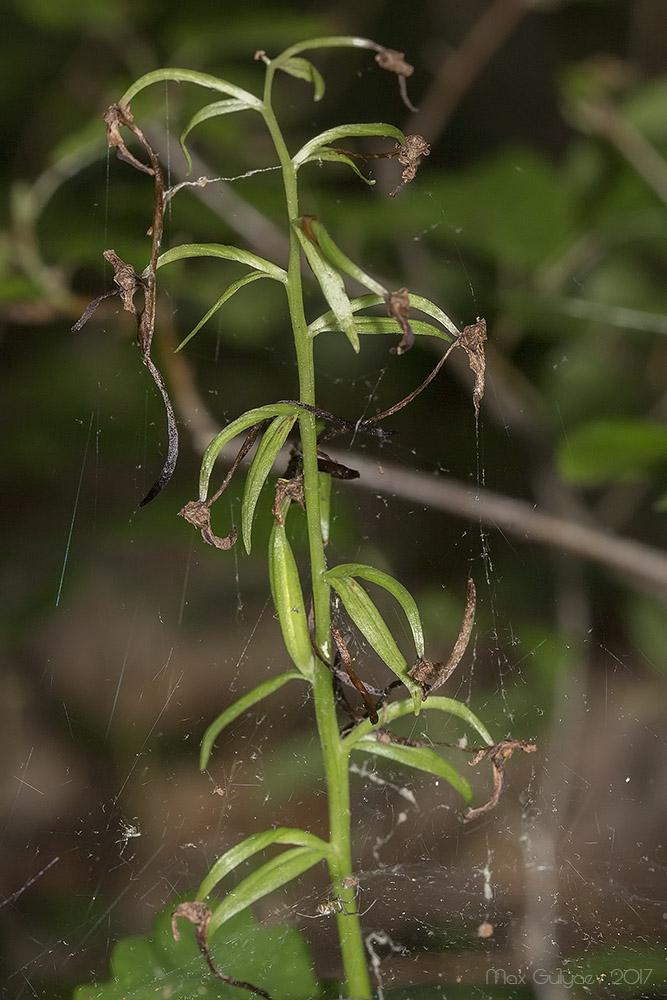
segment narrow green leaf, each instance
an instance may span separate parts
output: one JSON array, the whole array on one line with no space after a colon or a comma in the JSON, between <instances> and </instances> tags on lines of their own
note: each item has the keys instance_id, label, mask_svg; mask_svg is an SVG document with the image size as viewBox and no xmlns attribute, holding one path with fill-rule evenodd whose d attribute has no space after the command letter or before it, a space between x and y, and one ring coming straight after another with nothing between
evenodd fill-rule
<instances>
[{"instance_id":1,"label":"narrow green leaf","mask_svg":"<svg viewBox=\"0 0 667 1000\"><path fill-rule=\"evenodd\" d=\"M272 595L285 645L292 660L299 670L308 678L312 677L313 663L313 653L308 626L304 600L295 559L283 525L275 523L269 541L269 573Z\"/></svg>"},{"instance_id":2,"label":"narrow green leaf","mask_svg":"<svg viewBox=\"0 0 667 1000\"><path fill-rule=\"evenodd\" d=\"M314 101L317 102L321 99L325 91L325 83L321 75L314 65L307 59L300 57L292 57L279 63L279 69L296 78L304 80L312 84L314 92Z\"/></svg>"},{"instance_id":3,"label":"narrow green leaf","mask_svg":"<svg viewBox=\"0 0 667 1000\"><path fill-rule=\"evenodd\" d=\"M209 119L245 110L258 110L257 106L236 98L229 98L224 100L211 103L200 109L192 118L181 134L179 142L188 164L188 174L192 171L192 162L185 141L190 132L198 125Z\"/></svg>"},{"instance_id":4,"label":"narrow green leaf","mask_svg":"<svg viewBox=\"0 0 667 1000\"><path fill-rule=\"evenodd\" d=\"M300 672L292 670L271 679L257 686L244 696L236 701L221 713L207 728L202 740L200 755L200 770L204 771L208 765L215 741L220 734L229 724L246 711L293 679L304 679Z\"/></svg>"},{"instance_id":5,"label":"narrow green leaf","mask_svg":"<svg viewBox=\"0 0 667 1000\"><path fill-rule=\"evenodd\" d=\"M495 742L481 720L463 703L455 699L439 696L431 696L423 703L422 711L437 711L456 716L466 723L477 732L486 746L493 746ZM385 725L412 712L413 708L412 702L406 699L386 704L383 709L383 724ZM349 735L344 738L342 742L345 749L349 752L359 740L363 739L372 733L373 727L370 720L366 719L355 727Z\"/></svg>"},{"instance_id":6,"label":"narrow green leaf","mask_svg":"<svg viewBox=\"0 0 667 1000\"><path fill-rule=\"evenodd\" d=\"M230 298L242 287L259 279L269 277L265 272L253 271L229 285L227 289L223 293L200 321L178 346L175 350L176 353L181 350L199 331L226 301Z\"/></svg>"},{"instance_id":7,"label":"narrow green leaf","mask_svg":"<svg viewBox=\"0 0 667 1000\"><path fill-rule=\"evenodd\" d=\"M411 307L421 310L446 328L448 334L436 330L427 323L428 329L423 329L419 320L409 319L415 333L430 333L449 342L455 337L459 337L459 332L452 320L435 304L421 296L410 293L409 298ZM355 327L360 323L360 331L370 333L385 332L384 329L371 329L371 323L393 323L388 332L396 333L399 325L388 317L359 317L355 315ZM355 314L363 309L386 304L383 296L371 293L349 300L351 311ZM339 328L333 325L336 320L334 312L330 311L325 313L309 324L308 331L310 336L314 337L319 333Z\"/></svg>"},{"instance_id":8,"label":"narrow green leaf","mask_svg":"<svg viewBox=\"0 0 667 1000\"><path fill-rule=\"evenodd\" d=\"M329 581L338 594L349 616L384 662L406 686L412 695L414 710L418 712L422 701L420 688L409 675L406 661L399 649L389 629L377 608L365 590L351 577L331 577L327 574Z\"/></svg>"},{"instance_id":9,"label":"narrow green leaf","mask_svg":"<svg viewBox=\"0 0 667 1000\"><path fill-rule=\"evenodd\" d=\"M264 420L278 416L288 416L292 414L298 414L298 407L288 403L275 403L256 408L248 411L226 426L210 443L203 457L200 475L199 499L203 501L207 499L209 481L216 459L226 444L239 434Z\"/></svg>"},{"instance_id":10,"label":"narrow green leaf","mask_svg":"<svg viewBox=\"0 0 667 1000\"><path fill-rule=\"evenodd\" d=\"M361 336L368 335L383 335L400 333L400 328L395 318L387 316L362 316L356 315L354 320L356 332ZM410 325L415 335L432 336L447 342L451 342L451 336L428 322L410 318ZM310 336L328 332L339 332L340 328L333 313L329 311L308 326Z\"/></svg>"},{"instance_id":11,"label":"narrow green leaf","mask_svg":"<svg viewBox=\"0 0 667 1000\"><path fill-rule=\"evenodd\" d=\"M219 244L182 244L167 251L160 256L157 264L158 268L179 260L203 257L214 257L245 264L284 284L288 283L286 271L275 264L257 255L234 246L230 246Z\"/></svg>"},{"instance_id":12,"label":"narrow green leaf","mask_svg":"<svg viewBox=\"0 0 667 1000\"><path fill-rule=\"evenodd\" d=\"M395 126L384 123L360 123L358 124L347 124L328 129L308 141L292 158L292 162L297 169L305 162L316 155L319 148L328 146L333 141L351 137L368 136L391 137L397 140L401 145L405 143L405 134Z\"/></svg>"},{"instance_id":13,"label":"narrow green leaf","mask_svg":"<svg viewBox=\"0 0 667 1000\"><path fill-rule=\"evenodd\" d=\"M226 94L243 102L258 111L264 111L264 104L258 97L227 81L202 72L187 69L168 67L149 72L138 79L129 87L118 102L121 107L128 105L136 95L146 88L156 83L165 82L191 83L208 89Z\"/></svg>"},{"instance_id":14,"label":"narrow green leaf","mask_svg":"<svg viewBox=\"0 0 667 1000\"><path fill-rule=\"evenodd\" d=\"M360 346L349 299L342 280L337 270L327 261L319 247L312 242L303 230L301 220L295 220L292 224L296 232L307 259L327 301L335 315L341 328L348 338L354 350L358 353Z\"/></svg>"},{"instance_id":15,"label":"narrow green leaf","mask_svg":"<svg viewBox=\"0 0 667 1000\"><path fill-rule=\"evenodd\" d=\"M302 846L315 851L321 850L325 854L328 850L328 845L315 835L299 828L278 827L270 830L256 832L225 852L213 865L198 889L196 899L203 901L226 876L240 865L259 852L274 844Z\"/></svg>"},{"instance_id":16,"label":"narrow green leaf","mask_svg":"<svg viewBox=\"0 0 667 1000\"><path fill-rule=\"evenodd\" d=\"M317 151L307 158L304 163L314 162L319 164L323 162L342 163L350 167L357 176L370 187L376 184L375 180L366 176L355 162L348 156L330 147L320 147Z\"/></svg>"},{"instance_id":17,"label":"narrow green leaf","mask_svg":"<svg viewBox=\"0 0 667 1000\"><path fill-rule=\"evenodd\" d=\"M316 219L312 219L311 223L312 231L325 257L333 266L347 274L376 294L383 297L389 294L387 289L380 283L367 274L355 263L343 253L330 236L324 226Z\"/></svg>"},{"instance_id":18,"label":"narrow green leaf","mask_svg":"<svg viewBox=\"0 0 667 1000\"><path fill-rule=\"evenodd\" d=\"M422 624L420 616L415 600L406 588L398 581L386 573L371 566L357 563L339 564L327 572L326 577L333 584L335 579L359 577L384 588L400 603L406 615L412 632L418 658L424 656L424 641Z\"/></svg>"},{"instance_id":19,"label":"narrow green leaf","mask_svg":"<svg viewBox=\"0 0 667 1000\"><path fill-rule=\"evenodd\" d=\"M213 936L218 928L235 915L276 889L293 880L321 861L328 854L328 844L318 851L310 847L296 847L272 859L253 872L238 885L213 912L208 928L209 936Z\"/></svg>"},{"instance_id":20,"label":"narrow green leaf","mask_svg":"<svg viewBox=\"0 0 667 1000\"><path fill-rule=\"evenodd\" d=\"M277 456L292 428L297 418L295 414L276 417L265 431L246 479L242 507L242 531L244 543L247 553L251 553L251 539L254 514L259 495Z\"/></svg>"},{"instance_id":21,"label":"narrow green leaf","mask_svg":"<svg viewBox=\"0 0 667 1000\"><path fill-rule=\"evenodd\" d=\"M451 764L439 755L435 750L419 747L409 747L394 743L382 743L374 736L370 735L354 744L354 749L392 760L399 764L427 772L445 780L460 793L467 805L472 799L472 788L465 778L456 771Z\"/></svg>"}]
</instances>

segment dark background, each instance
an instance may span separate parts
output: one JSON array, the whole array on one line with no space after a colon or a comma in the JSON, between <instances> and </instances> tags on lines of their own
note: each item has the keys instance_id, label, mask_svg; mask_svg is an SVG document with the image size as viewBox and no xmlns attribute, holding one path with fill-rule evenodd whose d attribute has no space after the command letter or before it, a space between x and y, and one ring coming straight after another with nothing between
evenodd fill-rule
<instances>
[{"instance_id":1,"label":"dark background","mask_svg":"<svg viewBox=\"0 0 667 1000\"><path fill-rule=\"evenodd\" d=\"M411 950L385 959L385 985L461 979L460 992L483 984L487 966L560 968L568 960L600 970L655 965L664 946L667 798L664 731L667 563L664 555L666 492L667 16L663 0L519 3L514 0L309 3L307 14L288 4L11 0L3 11L3 198L0 258L3 442L3 631L0 718L3 734L0 940L7 997L65 998L77 983L105 978L114 941L144 931L175 894L194 890L214 856L249 832L281 822L325 829L310 709L287 687L222 741L207 776L198 772L197 747L206 725L236 696L287 663L268 599L264 554L271 500L263 494L252 554L208 551L176 512L194 495L205 434L251 406L294 395L296 371L280 293L262 281L232 300L179 356L170 352L241 269L204 260L164 273L155 353L175 399L182 452L171 487L144 510L136 508L160 467L166 437L161 403L140 363L132 322L112 297L79 334L69 330L90 299L112 285L101 251L112 246L140 271L147 261L151 182L107 154L101 114L138 75L165 64L205 70L259 93L263 74L252 54L320 34L359 34L404 51L416 69L407 86L420 114L411 115L368 53L323 50L312 57L328 83L324 101L313 106L309 85L286 77L277 84L278 108L291 148L339 121L388 121L426 136L434 148L412 184L394 201L395 168L377 161L372 189L341 167L304 166L302 203L367 270L436 300L461 327L482 314L489 325L488 380L477 437L465 359L453 359L430 389L390 423L396 434L381 447L360 438L348 453L374 459L377 482L337 488L330 559L374 562L402 580L418 598L434 658L446 656L458 629L468 571L477 579L480 598L474 643L448 692L467 700L496 734L538 741L538 754L511 761L511 787L494 814L462 826L454 793L415 779L416 810L385 786L373 792L358 782L358 860L374 921ZM343 338L325 335L318 346L320 404L351 419L386 408L425 379L437 355L428 343L397 359L384 338L367 339L355 358ZM230 185L236 204L207 187L208 205L186 192L173 200L164 242L235 242L283 263L281 185L271 171ZM207 122L190 139L214 177L273 165L270 144L250 115ZM184 175L177 134L206 97L190 88L157 87L136 99L133 112L178 181ZM319 975L337 975L336 952L323 925L294 916L315 908L318 888L303 880L293 900L257 909L261 919L298 921L314 945ZM238 486L215 514L220 535L239 508ZM467 486L475 509L461 509L450 480ZM495 936L482 942L475 931L484 919L494 924ZM17 898L12 897L56 856L59 861ZM556 518L538 530L529 516L534 509ZM477 802L489 792L488 774L479 771ZM524 502L508 514L496 494ZM417 481L432 490L428 501L414 499ZM432 729L433 739L456 740L459 732ZM311 286L311 316L324 308ZM488 866L494 899L482 892ZM395 468L414 478L392 482Z\"/></svg>"}]
</instances>

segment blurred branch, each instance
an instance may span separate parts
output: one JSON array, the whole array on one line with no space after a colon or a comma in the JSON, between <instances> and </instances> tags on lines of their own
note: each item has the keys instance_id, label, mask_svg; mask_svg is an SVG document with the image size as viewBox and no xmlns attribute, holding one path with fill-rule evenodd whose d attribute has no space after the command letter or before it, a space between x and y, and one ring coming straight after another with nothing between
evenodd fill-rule
<instances>
[{"instance_id":1,"label":"blurred branch","mask_svg":"<svg viewBox=\"0 0 667 1000\"><path fill-rule=\"evenodd\" d=\"M667 205L667 162L636 127L619 113L611 103L603 98L596 101L581 101L577 108L587 127L606 138L621 154L663 202Z\"/></svg>"},{"instance_id":2,"label":"blurred branch","mask_svg":"<svg viewBox=\"0 0 667 1000\"><path fill-rule=\"evenodd\" d=\"M419 111L411 120L410 129L423 135L429 142L433 142L442 132L454 111L474 82L528 11L528 5L522 0L494 0L474 23L458 47L447 56L425 97L421 99Z\"/></svg>"},{"instance_id":3,"label":"blurred branch","mask_svg":"<svg viewBox=\"0 0 667 1000\"><path fill-rule=\"evenodd\" d=\"M546 545L601 564L621 575L626 583L647 590L655 597L667 600L667 556L643 543L616 537L593 527L536 510L530 503L501 495L480 487L471 488L445 476L433 477L382 462L382 472L377 462L356 454L354 462L362 477L352 483L373 491L381 491L411 502L417 502L462 518L474 520L500 531L509 533L523 542ZM340 454L336 460L345 461L345 454Z\"/></svg>"},{"instance_id":4,"label":"blurred branch","mask_svg":"<svg viewBox=\"0 0 667 1000\"><path fill-rule=\"evenodd\" d=\"M436 477L382 462L355 453L354 464L362 476L351 483L368 491L381 492L411 503L417 502L457 517L478 522L499 531L510 534L524 542L544 545L600 564L622 577L625 583L667 601L667 556L643 543L617 537L592 526L581 524L574 520L539 511L530 503L501 495L482 487L471 488L445 476ZM165 324L166 337L162 341L163 363L170 382L176 407L191 436L195 450L201 455L219 429L200 397L189 365L183 353L174 354L175 337ZM232 441L221 453L221 459L232 461L238 449ZM335 461L348 462L350 454L329 449L329 454ZM287 464L289 451L286 447L277 459Z\"/></svg>"}]
</instances>

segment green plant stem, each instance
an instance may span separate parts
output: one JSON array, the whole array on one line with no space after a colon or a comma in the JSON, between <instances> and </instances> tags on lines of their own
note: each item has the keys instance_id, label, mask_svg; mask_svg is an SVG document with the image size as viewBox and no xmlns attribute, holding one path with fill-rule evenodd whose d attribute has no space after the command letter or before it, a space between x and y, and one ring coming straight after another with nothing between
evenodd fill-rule
<instances>
[{"instance_id":1,"label":"green plant stem","mask_svg":"<svg viewBox=\"0 0 667 1000\"><path fill-rule=\"evenodd\" d=\"M324 764L329 812L329 840L332 850L328 862L332 885L344 901L347 897L349 913L337 913L337 922L342 958L349 995L364 1000L372 996L360 923L351 891L342 890L341 879L352 874L350 797L348 755L340 739L333 692L332 676L326 667L314 656L313 671L313 691L316 719ZM291 224L299 215L297 175L272 107L271 94L274 69L270 64L267 68L264 96L264 117L282 167L290 240L287 293L298 367L300 402L315 405L315 380L313 342L308 335L303 303L300 244ZM326 656L330 651L330 587L325 577L326 565L320 517L316 419L313 413L304 410L299 417L303 462L304 490L315 623L315 642Z\"/></svg>"}]
</instances>

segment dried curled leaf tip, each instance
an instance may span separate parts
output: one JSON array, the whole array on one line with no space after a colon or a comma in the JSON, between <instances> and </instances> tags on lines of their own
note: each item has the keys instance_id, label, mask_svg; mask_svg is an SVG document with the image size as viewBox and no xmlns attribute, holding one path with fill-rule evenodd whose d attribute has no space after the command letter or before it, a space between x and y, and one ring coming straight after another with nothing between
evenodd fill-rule
<instances>
[{"instance_id":1,"label":"dried curled leaf tip","mask_svg":"<svg viewBox=\"0 0 667 1000\"><path fill-rule=\"evenodd\" d=\"M404 287L395 292L389 292L385 298L389 315L396 319L401 329L403 335L399 344L390 350L398 355L405 353L413 346L415 337L409 322L410 301L408 288Z\"/></svg>"},{"instance_id":2,"label":"dried curled leaf tip","mask_svg":"<svg viewBox=\"0 0 667 1000\"><path fill-rule=\"evenodd\" d=\"M486 365L484 343L487 339L487 329L486 320L478 317L476 323L466 326L457 341L457 345L464 349L468 357L469 365L475 376L475 381L473 391L473 403L476 417L479 415L479 407L484 395L485 387L485 369Z\"/></svg>"},{"instance_id":3,"label":"dried curled leaf tip","mask_svg":"<svg viewBox=\"0 0 667 1000\"><path fill-rule=\"evenodd\" d=\"M398 152L397 156L399 163L404 164L401 183L389 194L394 198L404 187L414 179L421 157L430 155L430 145L419 133L405 136L405 144L397 144Z\"/></svg>"},{"instance_id":4,"label":"dried curled leaf tip","mask_svg":"<svg viewBox=\"0 0 667 1000\"><path fill-rule=\"evenodd\" d=\"M396 50L386 48L382 48L376 54L375 59L380 67L389 71L405 77L410 77L414 72L414 67L405 60L405 54Z\"/></svg>"},{"instance_id":5,"label":"dried curled leaf tip","mask_svg":"<svg viewBox=\"0 0 667 1000\"><path fill-rule=\"evenodd\" d=\"M468 579L466 604L460 631L448 660L443 663L436 663L424 657L420 657L409 671L410 676L422 687L422 700L426 700L428 695L444 684L455 670L462 658L469 642L473 627L476 607L476 591L473 579Z\"/></svg>"},{"instance_id":6,"label":"dried curled leaf tip","mask_svg":"<svg viewBox=\"0 0 667 1000\"><path fill-rule=\"evenodd\" d=\"M211 908L205 903L193 901L186 901L181 903L174 909L171 919L171 925L173 936L175 941L179 942L181 939L177 924L177 918L183 917L195 925L195 931L198 943L203 942L206 947L207 930L212 914Z\"/></svg>"},{"instance_id":7,"label":"dried curled leaf tip","mask_svg":"<svg viewBox=\"0 0 667 1000\"><path fill-rule=\"evenodd\" d=\"M186 901L177 905L172 914L171 925L174 939L179 943L180 935L177 925L177 918L182 917L194 924L196 940L201 953L214 976L223 983L243 989L266 1000L272 1000L271 996L265 991L247 982L239 980L220 971L216 966L209 951L207 937L208 927L213 913L207 903L193 901Z\"/></svg>"},{"instance_id":8,"label":"dried curled leaf tip","mask_svg":"<svg viewBox=\"0 0 667 1000\"><path fill-rule=\"evenodd\" d=\"M209 505L204 501L189 501L179 512L179 516L183 517L191 524L199 529L205 542L219 549L227 550L232 548L238 538L238 529L233 525L227 537L219 537L214 534L211 527L211 515Z\"/></svg>"},{"instance_id":9,"label":"dried curled leaf tip","mask_svg":"<svg viewBox=\"0 0 667 1000\"><path fill-rule=\"evenodd\" d=\"M487 757L492 765L493 779L493 788L491 796L485 804L477 808L468 810L464 817L467 822L492 810L498 803L508 785L505 769L507 763L516 748L528 753L536 752L536 744L521 740L509 738L501 741L493 746L482 748L470 762L470 766L474 766Z\"/></svg>"},{"instance_id":10,"label":"dried curled leaf tip","mask_svg":"<svg viewBox=\"0 0 667 1000\"><path fill-rule=\"evenodd\" d=\"M109 148L116 148L118 157L141 171L151 175L155 175L155 170L138 160L128 149L120 131L121 126L128 127L145 147L148 148L146 141L140 130L134 123L134 119L129 106L122 107L117 104L112 104L103 115L107 130L107 140Z\"/></svg>"}]
</instances>

